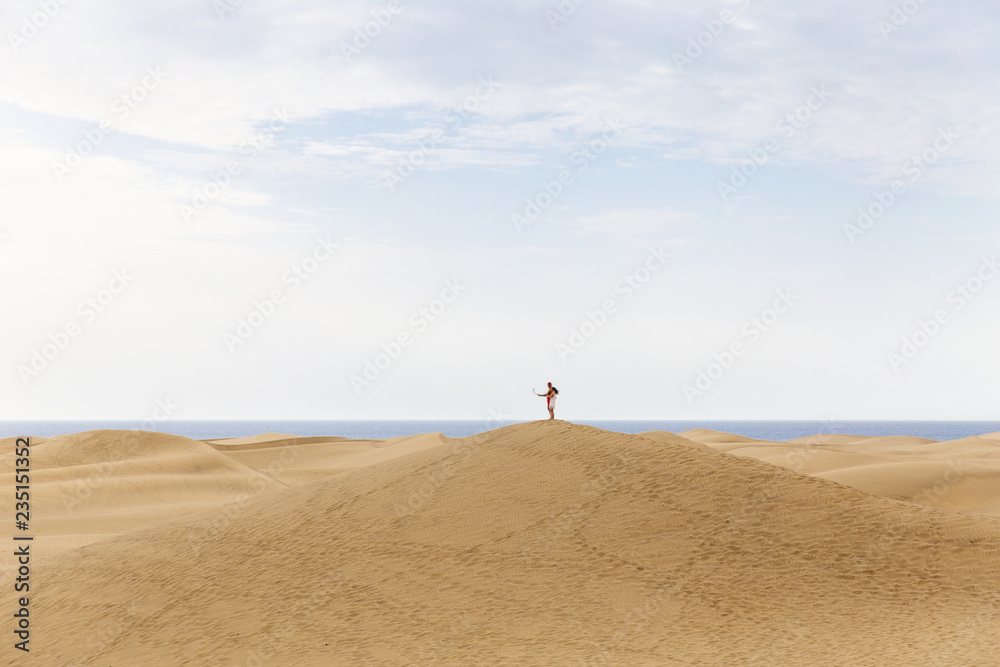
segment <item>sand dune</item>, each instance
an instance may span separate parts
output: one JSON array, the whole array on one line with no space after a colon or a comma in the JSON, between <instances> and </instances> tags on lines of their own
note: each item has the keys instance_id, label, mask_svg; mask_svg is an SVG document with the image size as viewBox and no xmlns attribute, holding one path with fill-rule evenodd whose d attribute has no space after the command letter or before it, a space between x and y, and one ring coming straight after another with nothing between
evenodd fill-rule
<instances>
[{"instance_id":1,"label":"sand dune","mask_svg":"<svg viewBox=\"0 0 1000 667\"><path fill-rule=\"evenodd\" d=\"M1000 433L942 442L909 436L876 437L832 434L817 435L783 442L753 440L736 435L700 429L683 434L713 449L742 457L748 457L833 481L878 495L970 514L1000 517Z\"/></svg>"},{"instance_id":2,"label":"sand dune","mask_svg":"<svg viewBox=\"0 0 1000 667\"><path fill-rule=\"evenodd\" d=\"M45 551L52 552L89 543L107 536L136 530L173 518L190 514L281 487L279 483L218 452L207 444L186 438L156 433L102 430L48 438L32 439L31 464L33 531ZM5 439L0 457L0 483L8 490L14 486L14 456L13 439ZM12 491L0 494L0 510L13 517L14 498ZM9 555L5 554L0 563L9 567Z\"/></svg>"},{"instance_id":3,"label":"sand dune","mask_svg":"<svg viewBox=\"0 0 1000 667\"><path fill-rule=\"evenodd\" d=\"M325 442L342 440L346 438L334 437L304 437L290 434L268 433L248 437L206 440L206 442L215 446L227 449L237 449L241 447L266 445L271 446L280 446L290 444L308 444L312 442Z\"/></svg>"},{"instance_id":4,"label":"sand dune","mask_svg":"<svg viewBox=\"0 0 1000 667\"><path fill-rule=\"evenodd\" d=\"M39 560L32 576L45 585L32 601L33 655L45 664L118 665L851 665L997 665L1000 637L1000 521L878 496L747 457L729 455L669 434L629 436L559 421L517 424L467 439L426 438L341 452L348 458L382 450L400 454L298 486L275 485L258 495ZM301 457L337 463L340 442L309 442ZM182 445L162 435L164 450ZM12 608L11 593L4 591L3 604Z\"/></svg>"},{"instance_id":5,"label":"sand dune","mask_svg":"<svg viewBox=\"0 0 1000 667\"><path fill-rule=\"evenodd\" d=\"M685 439L707 445L726 444L761 443L768 442L734 434L699 428L682 432L679 435Z\"/></svg>"},{"instance_id":6,"label":"sand dune","mask_svg":"<svg viewBox=\"0 0 1000 667\"><path fill-rule=\"evenodd\" d=\"M209 442L230 458L286 484L293 485L310 482L349 470L376 464L404 455L441 445L448 441L440 432L381 440L353 440L342 438L317 437L299 438L284 436L267 439L262 437L242 439L238 442L217 440Z\"/></svg>"}]
</instances>

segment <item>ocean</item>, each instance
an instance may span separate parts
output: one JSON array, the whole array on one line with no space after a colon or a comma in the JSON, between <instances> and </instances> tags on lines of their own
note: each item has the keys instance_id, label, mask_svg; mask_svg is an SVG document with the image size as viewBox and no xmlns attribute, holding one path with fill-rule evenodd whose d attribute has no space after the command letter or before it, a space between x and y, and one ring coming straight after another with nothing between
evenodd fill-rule
<instances>
[{"instance_id":1,"label":"ocean","mask_svg":"<svg viewBox=\"0 0 1000 667\"><path fill-rule=\"evenodd\" d=\"M706 428L764 440L783 441L823 433L834 433L875 436L886 435L907 435L942 441L1000 431L1000 421L736 421L618 420L596 420L575 422L624 433L636 433L653 430L664 430L676 433L695 428ZM171 421L145 424L146 429L200 439L244 437L271 432L308 436L339 436L356 439L380 439L431 432L440 432L449 437L463 437L506 425L475 420L292 421L285 420L221 421ZM0 421L0 437L25 436L46 437L97 429L142 429L144 425L134 421L9 421Z\"/></svg>"}]
</instances>

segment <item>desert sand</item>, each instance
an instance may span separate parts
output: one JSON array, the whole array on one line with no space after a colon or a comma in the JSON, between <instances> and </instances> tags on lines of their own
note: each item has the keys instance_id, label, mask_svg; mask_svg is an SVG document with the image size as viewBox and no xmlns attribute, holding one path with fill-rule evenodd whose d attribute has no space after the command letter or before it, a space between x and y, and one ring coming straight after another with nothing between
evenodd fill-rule
<instances>
[{"instance_id":1,"label":"desert sand","mask_svg":"<svg viewBox=\"0 0 1000 667\"><path fill-rule=\"evenodd\" d=\"M845 435L819 435L783 442L760 441L731 434L699 429L680 434L688 439L734 455L748 457L849 486L874 494L965 513L1000 517L1000 433L942 442L906 436L868 437Z\"/></svg>"},{"instance_id":2,"label":"desert sand","mask_svg":"<svg viewBox=\"0 0 1000 667\"><path fill-rule=\"evenodd\" d=\"M202 441L148 432L100 431L32 440L31 652L29 665L815 665L1000 666L1000 433L944 443L905 437L817 436L781 444L708 431L626 435L556 420L516 424L464 439L425 434L382 441L267 434L251 438ZM0 439L0 509L13 521L13 439ZM12 648L10 625L0 664L22 664L24 655ZM12 547L0 559L2 581L14 581ZM17 608L10 583L3 583L3 609Z\"/></svg>"}]
</instances>

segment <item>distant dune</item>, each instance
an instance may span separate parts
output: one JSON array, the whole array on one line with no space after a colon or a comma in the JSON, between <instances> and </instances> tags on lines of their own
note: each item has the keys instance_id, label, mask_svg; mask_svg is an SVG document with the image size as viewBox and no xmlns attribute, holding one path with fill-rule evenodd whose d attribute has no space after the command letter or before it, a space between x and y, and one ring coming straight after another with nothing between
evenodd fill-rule
<instances>
[{"instance_id":1,"label":"distant dune","mask_svg":"<svg viewBox=\"0 0 1000 667\"><path fill-rule=\"evenodd\" d=\"M293 485L312 481L357 468L371 465L404 455L441 445L447 440L441 433L432 433L381 440L352 440L341 438L325 438L317 437L299 438L277 434L250 438L208 441L231 458L249 467L269 475L284 483Z\"/></svg>"},{"instance_id":2,"label":"distant dune","mask_svg":"<svg viewBox=\"0 0 1000 667\"><path fill-rule=\"evenodd\" d=\"M202 442L178 436L144 432L102 430L50 438L33 438L31 451L33 528L40 551L54 552L160 523L167 519L184 516L284 486L267 475L262 475ZM0 500L0 506L13 518L14 455L13 438L0 440L0 482L6 487Z\"/></svg>"},{"instance_id":3,"label":"distant dune","mask_svg":"<svg viewBox=\"0 0 1000 667\"><path fill-rule=\"evenodd\" d=\"M972 514L1000 517L1000 433L943 442L907 436L877 437L842 435L819 435L783 442L753 440L735 435L699 429L682 435L719 451L755 459L833 481L875 494L930 506Z\"/></svg>"},{"instance_id":4,"label":"distant dune","mask_svg":"<svg viewBox=\"0 0 1000 667\"><path fill-rule=\"evenodd\" d=\"M1000 665L1000 513L996 496L1000 438L996 434L944 444L910 438L828 437L776 444L707 431L626 435L560 421L540 420L457 440L431 434L382 441L269 434L248 439L202 442L162 434L99 431L32 441L35 545L31 665L730 665L957 666ZM12 439L1 440L2 510L13 518ZM3 608L15 609L13 593L4 585ZM9 555L3 576L13 578Z\"/></svg>"}]
</instances>

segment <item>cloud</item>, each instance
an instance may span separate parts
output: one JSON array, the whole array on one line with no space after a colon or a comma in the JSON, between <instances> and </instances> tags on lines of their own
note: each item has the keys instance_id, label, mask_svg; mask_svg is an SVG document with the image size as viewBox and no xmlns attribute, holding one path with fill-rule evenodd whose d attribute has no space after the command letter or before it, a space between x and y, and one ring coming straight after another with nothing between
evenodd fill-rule
<instances>
[{"instance_id":1,"label":"cloud","mask_svg":"<svg viewBox=\"0 0 1000 667\"><path fill-rule=\"evenodd\" d=\"M544 23L544 9L529 3L456 12L443 5L405 5L351 64L339 52L372 17L366 3L346 3L332 9L304 1L244 3L220 21L207 3L183 2L147 15L122 2L69 3L18 55L10 55L0 78L0 100L27 111L94 123L107 116L113 101L133 88L148 67L162 67L167 79L135 110L123 131L165 142L224 151L238 145L279 107L286 107L304 133L303 154L358 158L382 169L433 127L435 118L464 99L482 75L503 81L503 91L482 105L435 164L435 168L458 168L498 161L512 165L536 163L539 154L564 151L615 116L631 128L622 145L661 146L663 156L728 164L775 132L775 123L808 101L812 86L829 86L833 98L780 152L781 164L816 166L850 182L877 183L890 178L909 152L922 149L941 127L961 126L964 141L951 156L954 162L929 174L927 181L964 195L990 195L995 181L978 176L1000 166L998 132L982 112L998 106L988 70L977 64L989 60L994 26L965 30L972 10L925 6L886 40L877 28L892 12L861 3L822 2L790 7L760 0L729 7L735 18L715 37L704 24L717 22L721 9L714 5L676 7L635 2L583 8L554 34ZM416 109L419 122L384 135L323 127L342 113L362 114ZM689 66L679 72L673 58L706 33L711 40ZM532 37L512 47L512 35L525 32Z\"/></svg>"}]
</instances>

